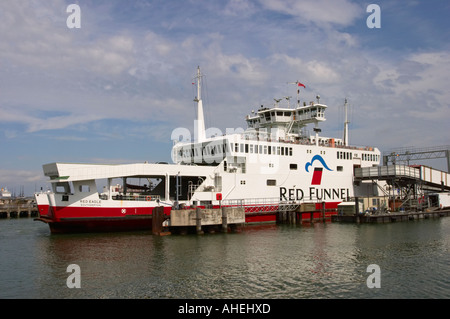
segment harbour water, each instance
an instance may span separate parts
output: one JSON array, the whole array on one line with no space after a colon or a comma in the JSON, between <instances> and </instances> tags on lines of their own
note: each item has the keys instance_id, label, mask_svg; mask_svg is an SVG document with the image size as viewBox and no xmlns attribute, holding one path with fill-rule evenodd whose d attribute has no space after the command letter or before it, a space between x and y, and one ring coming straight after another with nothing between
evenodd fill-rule
<instances>
[{"instance_id":1,"label":"harbour water","mask_svg":"<svg viewBox=\"0 0 450 319\"><path fill-rule=\"evenodd\" d=\"M450 218L442 218L375 225L363 224L318 223L303 226L275 225L244 227L240 233L193 235L153 236L150 232L51 235L47 225L29 218L0 220L0 299L82 298L185 299L300 299L323 298L343 299L364 298L450 298ZM68 288L67 282L72 273L67 271L68 265L78 264L80 288ZM374 264L380 268L379 288L369 288L367 282L372 273L367 267Z\"/></svg>"}]
</instances>

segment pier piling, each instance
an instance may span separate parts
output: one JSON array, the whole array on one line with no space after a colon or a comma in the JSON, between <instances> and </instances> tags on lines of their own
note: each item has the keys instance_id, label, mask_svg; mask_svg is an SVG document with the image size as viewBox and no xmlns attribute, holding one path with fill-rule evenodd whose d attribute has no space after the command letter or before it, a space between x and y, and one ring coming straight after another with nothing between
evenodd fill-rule
<instances>
[{"instance_id":1,"label":"pier piling","mask_svg":"<svg viewBox=\"0 0 450 319\"><path fill-rule=\"evenodd\" d=\"M227 216L227 208L225 207L220 208L222 209L222 232L226 232L228 231Z\"/></svg>"},{"instance_id":2,"label":"pier piling","mask_svg":"<svg viewBox=\"0 0 450 319\"><path fill-rule=\"evenodd\" d=\"M152 233L155 235L161 235L164 233L163 231L164 213L164 207L160 206L153 208L152 215Z\"/></svg>"},{"instance_id":3,"label":"pier piling","mask_svg":"<svg viewBox=\"0 0 450 319\"><path fill-rule=\"evenodd\" d=\"M202 227L202 213L200 208L198 206L196 209L196 230L197 234L203 234Z\"/></svg>"}]
</instances>

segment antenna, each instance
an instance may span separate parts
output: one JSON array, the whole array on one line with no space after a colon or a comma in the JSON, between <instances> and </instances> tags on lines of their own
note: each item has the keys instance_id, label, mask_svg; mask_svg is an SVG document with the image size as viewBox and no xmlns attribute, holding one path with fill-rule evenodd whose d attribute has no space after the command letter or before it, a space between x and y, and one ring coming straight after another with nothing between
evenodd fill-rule
<instances>
[{"instance_id":1,"label":"antenna","mask_svg":"<svg viewBox=\"0 0 450 319\"><path fill-rule=\"evenodd\" d=\"M195 128L196 138L197 142L201 142L205 140L206 139L205 128L204 120L203 107L201 97L201 79L202 75L200 69L198 65L196 80L197 80L197 96L195 100L193 100L197 102L197 119L194 124Z\"/></svg>"},{"instance_id":2,"label":"antenna","mask_svg":"<svg viewBox=\"0 0 450 319\"><path fill-rule=\"evenodd\" d=\"M347 98L345 98L344 107L345 114L344 127L344 146L348 146L348 141L349 143L348 136L348 123L349 125L348 116L348 109Z\"/></svg>"},{"instance_id":3,"label":"antenna","mask_svg":"<svg viewBox=\"0 0 450 319\"><path fill-rule=\"evenodd\" d=\"M285 96L287 97L283 97L288 101L288 108L290 108L290 99L293 97L291 96Z\"/></svg>"},{"instance_id":4,"label":"antenna","mask_svg":"<svg viewBox=\"0 0 450 319\"><path fill-rule=\"evenodd\" d=\"M294 82L288 82L288 84L293 84L297 85L298 89L297 90L297 107L300 107L300 102L299 95L300 91L299 87L302 86L305 88L306 88L306 86L298 81Z\"/></svg>"},{"instance_id":5,"label":"antenna","mask_svg":"<svg viewBox=\"0 0 450 319\"><path fill-rule=\"evenodd\" d=\"M283 99L276 99L274 98L276 108L277 106L278 108L278 103Z\"/></svg>"}]
</instances>

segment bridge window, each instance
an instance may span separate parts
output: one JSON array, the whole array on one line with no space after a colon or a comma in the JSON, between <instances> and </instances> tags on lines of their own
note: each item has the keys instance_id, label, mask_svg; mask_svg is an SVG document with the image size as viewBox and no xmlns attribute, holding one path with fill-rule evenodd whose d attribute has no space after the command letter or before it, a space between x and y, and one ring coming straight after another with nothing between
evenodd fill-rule
<instances>
[{"instance_id":1,"label":"bridge window","mask_svg":"<svg viewBox=\"0 0 450 319\"><path fill-rule=\"evenodd\" d=\"M297 170L297 164L293 164L291 162L290 166L290 169L293 170Z\"/></svg>"}]
</instances>

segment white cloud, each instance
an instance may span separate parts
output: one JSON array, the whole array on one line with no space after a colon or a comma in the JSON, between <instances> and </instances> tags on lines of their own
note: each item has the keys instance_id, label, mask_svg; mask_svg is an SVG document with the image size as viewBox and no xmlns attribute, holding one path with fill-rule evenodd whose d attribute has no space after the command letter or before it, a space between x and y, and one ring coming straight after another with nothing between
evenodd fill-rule
<instances>
[{"instance_id":1,"label":"white cloud","mask_svg":"<svg viewBox=\"0 0 450 319\"><path fill-rule=\"evenodd\" d=\"M292 0L260 0L261 4L268 9L296 17L299 22L303 24L314 24L323 26L329 24L341 26L347 26L352 24L356 19L361 17L364 13L364 12L360 6L348 0L335 0L331 1L323 0L306 0L302 1Z\"/></svg>"},{"instance_id":2,"label":"white cloud","mask_svg":"<svg viewBox=\"0 0 450 319\"><path fill-rule=\"evenodd\" d=\"M38 3L25 1L2 1L0 7L3 17L0 27L0 57L2 61L23 67L27 66L36 69L58 71L65 75L68 70L73 74L74 70L87 70L101 75L118 74L124 71L132 65L134 57L133 40L125 35L114 35L108 38L99 38L94 34L82 28L73 30L66 27L65 20L67 16L65 12L66 5L64 1L53 0Z\"/></svg>"},{"instance_id":3,"label":"white cloud","mask_svg":"<svg viewBox=\"0 0 450 319\"><path fill-rule=\"evenodd\" d=\"M258 2L235 0L219 5L210 2L206 7L211 11L199 12L199 21L190 15L196 8L168 5L161 8L161 18L141 23L139 31L135 31L134 16L122 17L123 21L115 21L114 10L104 10L82 3L83 19L81 30L69 30L65 25L65 1L46 2L6 1L0 4L0 58L4 67L2 76L5 84L0 99L0 121L25 124L30 134L44 130L80 129L83 124L110 119L130 120L137 123L133 131L160 141L168 134L162 128L166 122L169 128L191 120L193 92L190 83L198 64L207 75L212 118L219 127L244 126L243 116L254 107L295 91L285 83L299 80L307 85L300 98L310 100L318 93L329 106L327 125L332 129L337 113L336 109L347 96L355 106L355 127L383 127L388 137L393 115L403 119L401 126L409 120L438 120L440 124L448 111L448 94L445 85L448 81L449 54L445 52L412 53L407 56L377 56L377 52L363 47L361 35L343 28L354 25L358 19L364 22L367 15L361 5L346 0L326 1L262 0ZM154 131L149 127L157 122L164 123ZM380 35L387 37L389 32L382 28ZM108 21L111 26L101 28L103 21ZM394 144L397 140L381 141ZM160 9L153 5L152 12Z\"/></svg>"}]
</instances>

